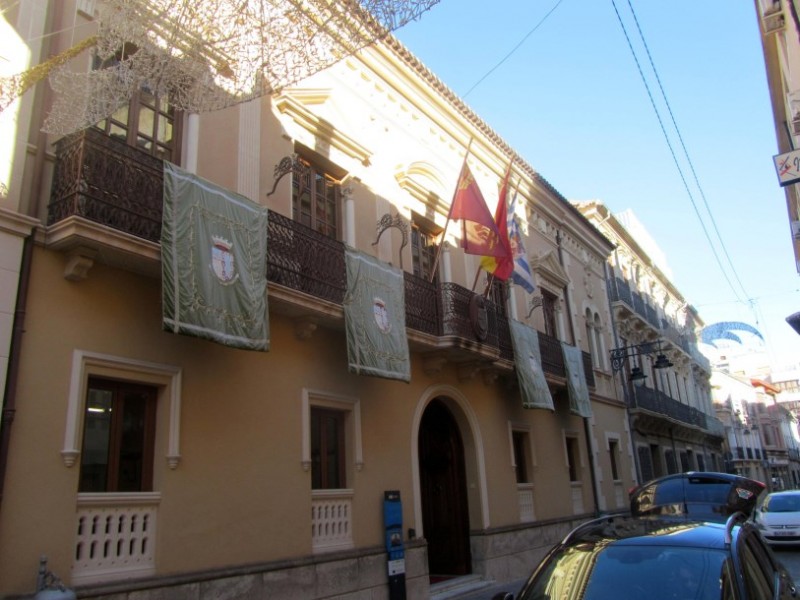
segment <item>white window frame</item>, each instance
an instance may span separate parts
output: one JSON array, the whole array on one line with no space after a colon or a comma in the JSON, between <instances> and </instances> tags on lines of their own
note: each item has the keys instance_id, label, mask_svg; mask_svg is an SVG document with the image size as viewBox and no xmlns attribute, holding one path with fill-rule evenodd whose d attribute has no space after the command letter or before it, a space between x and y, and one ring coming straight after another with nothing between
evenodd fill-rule
<instances>
[{"instance_id":1,"label":"white window frame","mask_svg":"<svg viewBox=\"0 0 800 600\"><path fill-rule=\"evenodd\" d=\"M101 377L124 380L154 386L159 389L158 402L165 396L169 404L168 439L166 460L170 469L176 469L180 461L180 422L182 383L182 369L176 366L139 360L76 349L73 354L67 409L64 443L61 453L64 464L68 469L76 463L81 451L84 410L89 377Z\"/></svg>"},{"instance_id":2,"label":"white window frame","mask_svg":"<svg viewBox=\"0 0 800 600\"><path fill-rule=\"evenodd\" d=\"M362 445L360 399L356 397L345 396L325 391L303 388L302 393L302 451L301 464L304 471L310 471L311 467L310 413L312 407L327 408L347 412L346 421L351 421L352 427L345 426L345 444L352 454L346 450L346 456L351 455L356 471L361 471L364 465ZM348 476L347 485L352 488L352 482ZM348 434L352 434L352 440L347 439Z\"/></svg>"},{"instance_id":3,"label":"white window frame","mask_svg":"<svg viewBox=\"0 0 800 600\"><path fill-rule=\"evenodd\" d=\"M606 433L605 437L606 439L606 448L609 454L609 460L611 460L611 442L615 442L617 453L614 458L618 477L617 479L612 478L612 482L618 482L622 480L621 474L622 474L621 462L622 452L621 437L615 433Z\"/></svg>"}]
</instances>

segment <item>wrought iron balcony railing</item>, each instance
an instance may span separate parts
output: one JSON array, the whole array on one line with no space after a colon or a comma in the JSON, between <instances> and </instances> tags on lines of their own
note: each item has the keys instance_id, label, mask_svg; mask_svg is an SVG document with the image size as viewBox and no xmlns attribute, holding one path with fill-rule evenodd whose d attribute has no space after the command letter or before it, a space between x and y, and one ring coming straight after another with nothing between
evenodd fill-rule
<instances>
[{"instance_id":1,"label":"wrought iron balcony railing","mask_svg":"<svg viewBox=\"0 0 800 600\"><path fill-rule=\"evenodd\" d=\"M159 242L163 204L163 165L161 161L104 134L98 130L90 128L59 140L56 144L57 157L48 212L48 224L52 225L70 217L79 217L154 242ZM345 252L343 243L329 238L281 214L270 211L268 222L267 278L270 282L341 306L346 290ZM507 317L501 307L486 299L486 330L481 337L477 335L469 312L475 293L454 283L436 284L405 272L406 327L437 337L448 336L468 347L480 346L495 350L498 358L513 362L513 354ZM566 376L560 340L539 332L543 368L546 373L562 377ZM590 353L583 352L587 383L593 388L595 384Z\"/></svg>"}]
</instances>

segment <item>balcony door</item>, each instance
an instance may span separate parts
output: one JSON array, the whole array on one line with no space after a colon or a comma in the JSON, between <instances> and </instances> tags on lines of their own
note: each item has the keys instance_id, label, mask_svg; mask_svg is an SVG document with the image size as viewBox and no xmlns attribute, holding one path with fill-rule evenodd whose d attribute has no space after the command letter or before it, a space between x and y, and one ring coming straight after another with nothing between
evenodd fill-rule
<instances>
[{"instance_id":1,"label":"balcony door","mask_svg":"<svg viewBox=\"0 0 800 600\"><path fill-rule=\"evenodd\" d=\"M429 571L432 582L447 578L471 573L471 563L468 508L464 448L459 428L453 415L441 400L433 400L426 409L420 422L419 441L420 485L424 534L428 544Z\"/></svg>"}]
</instances>

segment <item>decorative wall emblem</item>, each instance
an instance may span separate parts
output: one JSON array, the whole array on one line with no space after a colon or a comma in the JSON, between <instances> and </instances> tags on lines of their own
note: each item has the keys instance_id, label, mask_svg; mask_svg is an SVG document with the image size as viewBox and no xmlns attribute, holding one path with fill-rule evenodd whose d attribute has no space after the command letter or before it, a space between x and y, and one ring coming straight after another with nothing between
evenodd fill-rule
<instances>
[{"instance_id":1,"label":"decorative wall emblem","mask_svg":"<svg viewBox=\"0 0 800 600\"><path fill-rule=\"evenodd\" d=\"M212 245L211 252L212 256L211 269L219 280L224 285L231 285L239 278L235 268L235 258L232 252L232 243L224 238L217 236L212 236Z\"/></svg>"},{"instance_id":2,"label":"decorative wall emblem","mask_svg":"<svg viewBox=\"0 0 800 600\"><path fill-rule=\"evenodd\" d=\"M475 334L479 341L483 342L486 338L488 334L488 317L485 298L480 295L474 295L470 302L469 310L470 320Z\"/></svg>"},{"instance_id":3,"label":"decorative wall emblem","mask_svg":"<svg viewBox=\"0 0 800 600\"><path fill-rule=\"evenodd\" d=\"M373 300L373 312L375 320L380 331L385 334L389 334L392 328L390 317L384 300L376 296Z\"/></svg>"}]
</instances>

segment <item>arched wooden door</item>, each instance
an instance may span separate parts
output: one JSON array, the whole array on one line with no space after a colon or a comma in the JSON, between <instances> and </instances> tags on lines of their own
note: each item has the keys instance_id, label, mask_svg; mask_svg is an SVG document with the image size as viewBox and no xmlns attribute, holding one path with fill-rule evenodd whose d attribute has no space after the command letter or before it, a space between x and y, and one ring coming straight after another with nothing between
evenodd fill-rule
<instances>
[{"instance_id":1,"label":"arched wooden door","mask_svg":"<svg viewBox=\"0 0 800 600\"><path fill-rule=\"evenodd\" d=\"M427 407L420 422L419 441L420 483L424 535L428 545L429 574L433 577L471 574L471 561L469 531L469 519L463 443L457 424L451 412L441 400L434 400Z\"/></svg>"}]
</instances>

